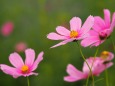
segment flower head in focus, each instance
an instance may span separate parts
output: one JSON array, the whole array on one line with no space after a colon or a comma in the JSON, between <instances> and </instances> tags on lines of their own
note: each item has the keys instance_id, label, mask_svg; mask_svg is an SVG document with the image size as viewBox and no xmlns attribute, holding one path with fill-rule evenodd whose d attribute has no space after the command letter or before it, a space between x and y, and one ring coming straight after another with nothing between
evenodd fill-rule
<instances>
[{"instance_id":1,"label":"flower head in focus","mask_svg":"<svg viewBox=\"0 0 115 86\"><path fill-rule=\"evenodd\" d=\"M9 66L5 64L1 64L0 67L1 65L1 70L5 73L10 75L14 77L15 78L22 76L26 77L27 76L34 75L38 75L38 73L33 72L37 67L39 63L43 60L43 54L45 53L41 52L38 56L36 60L35 59L35 53L33 49L26 49L25 51L26 59L25 57L25 62L23 62L23 61L19 54L15 52L15 53L10 54L9 59L10 62L14 67Z\"/></svg>"},{"instance_id":2,"label":"flower head in focus","mask_svg":"<svg viewBox=\"0 0 115 86\"><path fill-rule=\"evenodd\" d=\"M66 29L65 27L59 26L56 28L57 33L53 32L49 33L47 36L48 39L55 40L63 40L63 41L51 47L52 48L63 45L69 42L80 40L86 38L88 35L89 30L90 30L94 23L94 19L93 16L89 16L86 20L84 24L83 25L82 27L81 24L82 26L82 22L80 18L78 17L73 17L70 21L70 30Z\"/></svg>"},{"instance_id":3,"label":"flower head in focus","mask_svg":"<svg viewBox=\"0 0 115 86\"><path fill-rule=\"evenodd\" d=\"M114 12L112 17L112 21L110 21L110 11L108 9L104 9L104 18L103 20L100 16L96 16L95 15L94 20L93 30L90 30L89 33L90 34L89 37L86 38L81 41L81 45L85 47L86 47L91 45L92 46L98 46L104 42L105 40L111 36L111 32L112 33L115 26L115 12Z\"/></svg>"}]
</instances>

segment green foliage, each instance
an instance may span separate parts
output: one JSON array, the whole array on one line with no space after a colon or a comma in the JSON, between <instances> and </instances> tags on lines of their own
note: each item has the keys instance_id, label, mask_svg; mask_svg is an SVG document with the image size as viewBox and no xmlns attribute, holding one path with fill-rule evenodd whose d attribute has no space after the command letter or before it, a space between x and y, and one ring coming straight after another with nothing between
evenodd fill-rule
<instances>
[{"instance_id":1,"label":"green foliage","mask_svg":"<svg viewBox=\"0 0 115 86\"><path fill-rule=\"evenodd\" d=\"M30 78L30 82L31 86L82 86L86 83L84 81L80 81L72 83L64 82L63 78L66 74L67 76L66 69L67 64L71 63L79 69L82 70L81 68L83 63L83 59L81 57L78 47L76 43L72 43L52 49L50 49L51 46L59 42L60 41L52 41L46 38L47 34L51 32L55 31L55 28L60 25L67 27L69 26L69 21L72 17L76 16L80 17L83 21L90 15L99 15L103 17L103 9L105 8L109 9L112 14L115 10L115 0L0 0L0 27L2 27L3 23L7 21L12 21L14 24L14 29L13 33L9 36L7 37L3 37L0 33L0 63L9 64L10 64L8 60L9 54L15 52L14 47L17 42L23 41L27 43L29 48L34 48L36 52L36 56L40 51L45 51L44 59L40 64L38 69L35 71L39 73L39 75L37 76L31 76ZM26 78L22 77L15 79L8 75L7 75L0 71L0 86L27 86L27 83ZM95 52L95 48L85 48L87 49L82 48L83 51L86 57L93 56ZM109 75L110 81L112 86L115 84L114 79L115 81L114 74L115 70L114 66L112 67L111 67L109 71ZM113 44L109 41L108 41L102 45L102 49L106 49L113 52L113 51L110 46ZM104 86L105 80L100 80L102 81L97 82L95 86ZM20 53L22 57L25 57L24 53ZM115 31L114 33L113 31L112 37L114 38ZM104 78L103 74L99 77ZM99 79L98 77L96 77L97 81Z\"/></svg>"}]
</instances>

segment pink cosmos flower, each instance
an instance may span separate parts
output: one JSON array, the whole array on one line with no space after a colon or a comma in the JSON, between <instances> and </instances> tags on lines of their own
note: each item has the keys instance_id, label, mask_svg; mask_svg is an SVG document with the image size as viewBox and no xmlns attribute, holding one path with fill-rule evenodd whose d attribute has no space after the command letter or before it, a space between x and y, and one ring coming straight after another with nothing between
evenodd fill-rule
<instances>
[{"instance_id":1,"label":"pink cosmos flower","mask_svg":"<svg viewBox=\"0 0 115 86\"><path fill-rule=\"evenodd\" d=\"M90 46L90 45L93 46L98 46L104 42L111 34L113 31L115 24L115 11L113 14L112 20L110 23L110 11L108 9L104 9L104 19L102 19L102 18L98 16L94 17L94 21L93 30L90 30L89 33L90 34L89 37L86 38L81 41L81 45L85 47Z\"/></svg>"},{"instance_id":2,"label":"pink cosmos flower","mask_svg":"<svg viewBox=\"0 0 115 86\"><path fill-rule=\"evenodd\" d=\"M78 17L73 17L70 21L70 32L69 30L62 26L58 26L56 29L57 33L53 32L49 33L47 36L48 39L55 40L63 40L63 41L51 47L52 48L62 45L67 44L65 43L71 42L77 40L75 41L83 39L88 36L88 31L90 30L94 23L94 19L93 16L89 16L86 20L82 27L81 28L82 23L81 19Z\"/></svg>"},{"instance_id":3,"label":"pink cosmos flower","mask_svg":"<svg viewBox=\"0 0 115 86\"><path fill-rule=\"evenodd\" d=\"M15 47L15 51L17 52L21 52L25 51L26 48L27 50L27 44L24 42L20 42L16 44Z\"/></svg>"},{"instance_id":4,"label":"pink cosmos flower","mask_svg":"<svg viewBox=\"0 0 115 86\"><path fill-rule=\"evenodd\" d=\"M14 28L14 24L11 22L7 22L4 24L3 25L1 29L1 34L4 36L9 36L12 32Z\"/></svg>"},{"instance_id":5,"label":"pink cosmos flower","mask_svg":"<svg viewBox=\"0 0 115 86\"><path fill-rule=\"evenodd\" d=\"M15 78L22 76L26 77L27 76L34 75L38 75L38 73L33 72L37 67L39 63L43 60L43 54L45 53L41 52L38 56L36 60L35 59L35 53L33 49L26 49L25 52L26 58L24 63L23 61L19 54L15 52L15 53L10 54L9 59L10 63L15 67L11 67L5 64L1 64L0 67L1 65L1 70L5 73L10 75L14 77Z\"/></svg>"},{"instance_id":6,"label":"pink cosmos flower","mask_svg":"<svg viewBox=\"0 0 115 86\"><path fill-rule=\"evenodd\" d=\"M114 57L115 56L111 53L108 54L111 54L107 57L105 58L109 58L108 61L99 57L93 58L95 57L91 57L86 60L88 63L91 69L91 65L92 67L92 74L95 76L99 76L100 74L101 73L106 69L112 66L113 64L113 63L109 61L113 59L109 59ZM71 64L70 63L67 67L67 70L66 70L69 75L64 77L64 80L68 82L73 82L88 78L89 73L91 76L90 71L86 63L84 62L83 68L82 71L80 71L77 69ZM93 67L92 65L93 62Z\"/></svg>"}]
</instances>

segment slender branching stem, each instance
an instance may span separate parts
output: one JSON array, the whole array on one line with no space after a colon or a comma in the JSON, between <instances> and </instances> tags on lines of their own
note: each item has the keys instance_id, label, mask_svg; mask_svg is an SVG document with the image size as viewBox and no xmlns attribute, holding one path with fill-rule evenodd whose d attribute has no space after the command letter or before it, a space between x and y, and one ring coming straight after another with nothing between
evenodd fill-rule
<instances>
[{"instance_id":1,"label":"slender branching stem","mask_svg":"<svg viewBox=\"0 0 115 86\"><path fill-rule=\"evenodd\" d=\"M108 70L106 68L105 72L105 76L106 82L106 86L109 86L108 74Z\"/></svg>"},{"instance_id":2,"label":"slender branching stem","mask_svg":"<svg viewBox=\"0 0 115 86\"><path fill-rule=\"evenodd\" d=\"M90 73L88 74L91 74L92 78L92 86L94 86L94 79L93 74L91 68L86 60L85 56L84 56L80 46L78 42L77 43L80 50L80 52L82 56L83 59L87 65L90 71ZM88 86L88 81L90 80L87 80L86 85L87 86ZM90 75L87 76L89 77ZM87 79L88 79L88 78L87 77Z\"/></svg>"},{"instance_id":3,"label":"slender branching stem","mask_svg":"<svg viewBox=\"0 0 115 86\"><path fill-rule=\"evenodd\" d=\"M110 38L110 39L112 43L114 51L115 54L115 44L111 37Z\"/></svg>"},{"instance_id":4,"label":"slender branching stem","mask_svg":"<svg viewBox=\"0 0 115 86\"><path fill-rule=\"evenodd\" d=\"M29 77L27 75L27 85L30 86Z\"/></svg>"}]
</instances>

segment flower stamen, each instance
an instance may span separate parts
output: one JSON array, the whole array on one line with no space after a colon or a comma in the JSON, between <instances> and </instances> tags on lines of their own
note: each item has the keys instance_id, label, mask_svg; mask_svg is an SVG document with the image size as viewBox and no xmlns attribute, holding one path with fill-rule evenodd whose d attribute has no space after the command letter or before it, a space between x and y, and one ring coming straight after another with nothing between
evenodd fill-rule
<instances>
[{"instance_id":1,"label":"flower stamen","mask_svg":"<svg viewBox=\"0 0 115 86\"><path fill-rule=\"evenodd\" d=\"M21 69L22 73L28 73L29 69L30 68L26 65L23 65Z\"/></svg>"},{"instance_id":2,"label":"flower stamen","mask_svg":"<svg viewBox=\"0 0 115 86\"><path fill-rule=\"evenodd\" d=\"M73 30L70 32L70 38L76 38L78 36L78 32Z\"/></svg>"},{"instance_id":3,"label":"flower stamen","mask_svg":"<svg viewBox=\"0 0 115 86\"><path fill-rule=\"evenodd\" d=\"M109 55L109 52L107 51L103 51L100 56L102 59L106 60Z\"/></svg>"}]
</instances>

